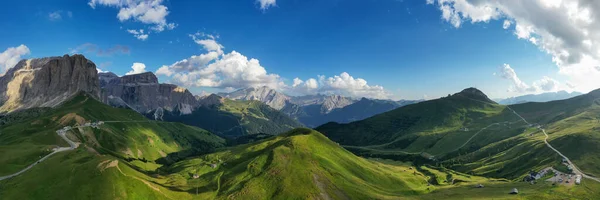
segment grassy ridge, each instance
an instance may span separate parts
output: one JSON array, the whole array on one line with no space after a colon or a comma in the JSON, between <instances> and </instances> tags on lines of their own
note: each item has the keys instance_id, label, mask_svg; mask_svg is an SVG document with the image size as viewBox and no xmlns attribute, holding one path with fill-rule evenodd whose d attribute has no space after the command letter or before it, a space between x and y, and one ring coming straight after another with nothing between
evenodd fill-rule
<instances>
[{"instance_id":1,"label":"grassy ridge","mask_svg":"<svg viewBox=\"0 0 600 200\"><path fill-rule=\"evenodd\" d=\"M224 146L225 140L199 128L174 123L154 122L148 120L134 111L109 107L85 95L79 95L61 106L35 118L25 119L0 127L0 153L5 156L0 157L0 175L6 175L16 172L34 162L44 155L48 154L52 148L59 146L68 146L65 141L58 136L55 131L65 126L69 126L102 120L109 121L124 121L119 123L106 123L99 129L85 128L72 130L68 135L72 140L80 142L93 151L110 154L119 157L132 160L154 161L171 154L174 159L178 157L176 153L204 152Z\"/></svg>"}]
</instances>

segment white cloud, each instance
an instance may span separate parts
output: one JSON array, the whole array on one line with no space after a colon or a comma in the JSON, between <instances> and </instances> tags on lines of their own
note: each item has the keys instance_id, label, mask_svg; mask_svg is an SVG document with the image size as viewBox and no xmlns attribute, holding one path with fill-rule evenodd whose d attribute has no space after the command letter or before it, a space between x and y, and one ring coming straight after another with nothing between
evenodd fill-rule
<instances>
[{"instance_id":1,"label":"white cloud","mask_svg":"<svg viewBox=\"0 0 600 200\"><path fill-rule=\"evenodd\" d=\"M166 18L169 13L168 8L163 4L163 0L89 0L88 5L94 9L99 5L117 8L119 9L117 16L120 22L123 22L131 20L150 25L149 29L155 32L161 32L165 30L172 30L178 25L167 21ZM136 35L137 39L144 40L148 38L148 33Z\"/></svg>"},{"instance_id":2,"label":"white cloud","mask_svg":"<svg viewBox=\"0 0 600 200\"><path fill-rule=\"evenodd\" d=\"M541 80L535 81L532 86L538 90L547 91L557 91L559 87L559 82L553 79L546 76L544 76Z\"/></svg>"},{"instance_id":3,"label":"white cloud","mask_svg":"<svg viewBox=\"0 0 600 200\"><path fill-rule=\"evenodd\" d=\"M507 29L510 28L510 27L512 23L512 22L508 20L504 20L503 25L503 29Z\"/></svg>"},{"instance_id":4,"label":"white cloud","mask_svg":"<svg viewBox=\"0 0 600 200\"><path fill-rule=\"evenodd\" d=\"M344 72L339 75L340 76L336 75L332 77L318 76L320 85L319 92L327 94L338 94L347 96L358 97L366 97L383 99L388 98L392 95L381 86L377 85L368 85L367 81L361 78L355 78L350 75L346 72Z\"/></svg>"},{"instance_id":5,"label":"white cloud","mask_svg":"<svg viewBox=\"0 0 600 200\"><path fill-rule=\"evenodd\" d=\"M162 66L156 72L157 74L172 77L172 81L189 87L212 87L224 89L225 88L240 88L262 86L267 86L276 89L280 89L285 85L278 74L269 74L263 66L261 66L259 60L252 58L250 59L238 52L234 51L228 54L223 53L223 46L217 42L215 36L201 33L198 33L190 35L195 42L209 52L198 55L194 55L188 58L174 63L168 66Z\"/></svg>"},{"instance_id":6,"label":"white cloud","mask_svg":"<svg viewBox=\"0 0 600 200\"><path fill-rule=\"evenodd\" d=\"M63 11L57 11L49 13L49 15L48 16L51 21L57 21L62 19L61 12Z\"/></svg>"},{"instance_id":7,"label":"white cloud","mask_svg":"<svg viewBox=\"0 0 600 200\"><path fill-rule=\"evenodd\" d=\"M212 35L199 32L196 32L198 33L188 35L194 40L194 42L202 46L205 50L210 51L208 52L214 51L220 54L223 54L223 50L221 50L225 47L223 46L217 42L216 43L217 36Z\"/></svg>"},{"instance_id":8,"label":"white cloud","mask_svg":"<svg viewBox=\"0 0 600 200\"><path fill-rule=\"evenodd\" d=\"M21 59L22 56L30 54L30 51L28 47L22 44L20 46L7 48L4 52L0 53L0 74L4 75L9 69L14 67L22 58Z\"/></svg>"},{"instance_id":9,"label":"white cloud","mask_svg":"<svg viewBox=\"0 0 600 200\"><path fill-rule=\"evenodd\" d=\"M181 60L169 65L164 65L157 70L155 74L166 76L171 78L171 82L190 87L212 87L227 90L251 87L267 86L277 90L285 90L297 94L309 94L324 93L339 94L347 96L359 97L386 98L390 96L381 86L369 86L365 79L355 78L344 72L339 76L329 77L319 76L319 80L314 78L310 78L305 81L298 78L293 79L292 86L286 85L281 77L277 74L268 73L265 67L261 65L258 59L253 58L249 58L236 51L228 53L223 52L223 46L215 40L219 37L211 35L200 33L190 35L194 42L203 47L208 52L198 55L194 55L186 59Z\"/></svg>"},{"instance_id":10,"label":"white cloud","mask_svg":"<svg viewBox=\"0 0 600 200\"><path fill-rule=\"evenodd\" d=\"M136 30L128 29L127 32L134 35L134 37L140 40L145 41L145 40L149 38L148 37L149 35L145 33L143 29Z\"/></svg>"},{"instance_id":11,"label":"white cloud","mask_svg":"<svg viewBox=\"0 0 600 200\"><path fill-rule=\"evenodd\" d=\"M505 79L510 80L512 84L508 90L509 92L528 93L533 93L543 91L547 92L552 91L558 91L560 83L553 79L546 76L539 80L535 81L532 86L530 86L521 80L517 75L514 69L508 64L504 64L500 69L500 73L498 74L501 78Z\"/></svg>"},{"instance_id":12,"label":"white cloud","mask_svg":"<svg viewBox=\"0 0 600 200\"><path fill-rule=\"evenodd\" d=\"M256 0L256 2L260 4L260 9L263 10L263 11L268 9L268 8L276 6L276 0Z\"/></svg>"},{"instance_id":13,"label":"white cloud","mask_svg":"<svg viewBox=\"0 0 600 200\"><path fill-rule=\"evenodd\" d=\"M146 72L145 68L146 68L145 64L141 63L136 63L138 62L134 63L133 64L131 68L133 69L125 74L128 75L138 74Z\"/></svg>"},{"instance_id":14,"label":"white cloud","mask_svg":"<svg viewBox=\"0 0 600 200\"><path fill-rule=\"evenodd\" d=\"M295 78L294 77L292 87L285 89L294 94L308 95L306 94L315 94L319 92L317 89L319 88L319 85L317 80L313 78L310 78L305 81L302 80L298 78Z\"/></svg>"},{"instance_id":15,"label":"white cloud","mask_svg":"<svg viewBox=\"0 0 600 200\"><path fill-rule=\"evenodd\" d=\"M516 25L502 28L509 28L514 27L514 33L517 38L525 40L538 47L543 51L552 56L552 60L558 67L559 73L567 76L578 89L585 92L600 87L600 72L592 70L592 66L600 66L600 2L592 0L537 0L517 1L495 0L434 0L427 0L428 3L437 5L441 11L442 18L457 28L465 21L478 22L487 22L491 20L508 20Z\"/></svg>"}]
</instances>

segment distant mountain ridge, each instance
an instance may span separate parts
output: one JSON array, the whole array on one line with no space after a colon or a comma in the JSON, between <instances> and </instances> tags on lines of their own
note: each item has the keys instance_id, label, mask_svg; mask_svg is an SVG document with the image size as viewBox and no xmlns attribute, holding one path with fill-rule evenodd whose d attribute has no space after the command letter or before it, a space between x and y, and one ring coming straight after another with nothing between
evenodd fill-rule
<instances>
[{"instance_id":1,"label":"distant mountain ridge","mask_svg":"<svg viewBox=\"0 0 600 200\"><path fill-rule=\"evenodd\" d=\"M503 99L496 99L496 101L500 104L505 105L509 105L530 102L545 102L557 100L561 100L570 98L581 95L583 94L579 92L569 92L562 90L564 91L552 92L537 94L531 94Z\"/></svg>"},{"instance_id":2,"label":"distant mountain ridge","mask_svg":"<svg viewBox=\"0 0 600 200\"><path fill-rule=\"evenodd\" d=\"M236 100L255 100L260 101L282 112L299 121L309 127L315 127L331 121L335 122L346 123L362 119L406 105L418 102L421 100L402 100L398 101L386 100L379 100L363 98L359 100L339 95L326 95L322 94L299 96L289 96L270 88L264 86L261 87L241 89L230 93L218 93L223 97Z\"/></svg>"}]
</instances>

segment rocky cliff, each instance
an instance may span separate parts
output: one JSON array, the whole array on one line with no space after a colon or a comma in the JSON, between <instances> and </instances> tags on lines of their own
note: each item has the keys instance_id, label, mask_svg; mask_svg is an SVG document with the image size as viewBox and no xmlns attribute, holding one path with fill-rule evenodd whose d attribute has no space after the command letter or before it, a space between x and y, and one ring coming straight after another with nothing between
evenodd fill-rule
<instances>
[{"instance_id":1,"label":"rocky cliff","mask_svg":"<svg viewBox=\"0 0 600 200\"><path fill-rule=\"evenodd\" d=\"M220 96L231 99L236 100L253 100L260 101L268 105L277 110L281 110L285 106L287 101L291 98L283 94L265 86L262 87L258 87L254 88L254 87L242 89L229 93L220 94Z\"/></svg>"},{"instance_id":2,"label":"rocky cliff","mask_svg":"<svg viewBox=\"0 0 600 200\"><path fill-rule=\"evenodd\" d=\"M189 114L198 106L198 102L194 96L186 89L172 84L159 84L156 76L152 72L140 73L142 74L129 75L114 78L109 74L101 73L100 77L107 77L107 83L103 87L105 99L113 99L111 102L116 102L114 99L118 98L124 102L130 107L141 113L145 113L153 111L160 108L170 111L176 110L183 114Z\"/></svg>"},{"instance_id":3,"label":"rocky cliff","mask_svg":"<svg viewBox=\"0 0 600 200\"><path fill-rule=\"evenodd\" d=\"M25 109L35 107L53 107L61 103L75 94L81 92L86 92L95 97L100 97L100 90L96 65L82 55L65 55L61 57L52 57L36 59L22 60L7 72L4 76L0 77L0 113L6 113L21 109Z\"/></svg>"}]
</instances>

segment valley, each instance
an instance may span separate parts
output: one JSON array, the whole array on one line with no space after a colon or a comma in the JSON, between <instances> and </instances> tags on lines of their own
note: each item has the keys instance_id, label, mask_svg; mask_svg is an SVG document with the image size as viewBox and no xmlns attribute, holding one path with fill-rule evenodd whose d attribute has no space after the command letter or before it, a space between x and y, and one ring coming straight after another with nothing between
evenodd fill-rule
<instances>
[{"instance_id":1,"label":"valley","mask_svg":"<svg viewBox=\"0 0 600 200\"><path fill-rule=\"evenodd\" d=\"M600 199L597 158L599 138L597 134L600 92L596 91L568 99L541 103L501 105L491 100L480 89L468 88L443 98L399 104L391 101L364 99L356 101L338 96L289 97L265 87L238 91L231 94L209 95L195 98L186 88L158 83L152 72L121 77L106 74L97 79L99 88L72 92L57 105L46 107L25 95L11 101L14 111L6 110L0 130L0 196L10 199L70 198L83 199L379 199L536 199ZM318 124L317 116L345 116L310 130L300 115ZM27 67L53 67L43 63ZM573 183L579 174L583 179ZM518 188L518 194L508 194Z\"/></svg>"}]
</instances>

